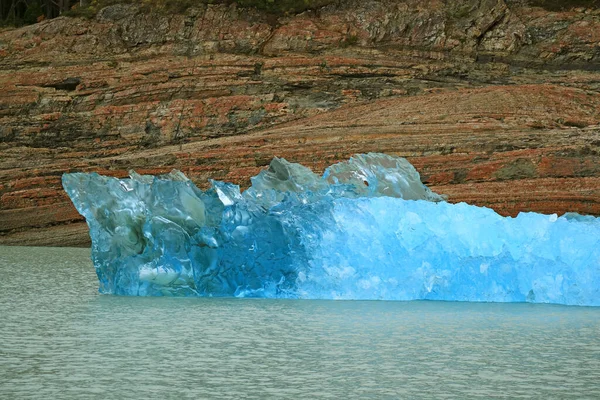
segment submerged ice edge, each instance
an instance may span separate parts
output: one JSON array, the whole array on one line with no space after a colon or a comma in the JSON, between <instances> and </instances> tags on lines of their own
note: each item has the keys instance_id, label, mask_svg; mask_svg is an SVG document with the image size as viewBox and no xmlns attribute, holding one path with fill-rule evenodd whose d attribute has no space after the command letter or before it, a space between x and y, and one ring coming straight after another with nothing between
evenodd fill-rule
<instances>
[{"instance_id":1,"label":"submerged ice edge","mask_svg":"<svg viewBox=\"0 0 600 400\"><path fill-rule=\"evenodd\" d=\"M213 181L210 189L201 191L179 171L158 177L131 174L130 179L118 179L93 174L64 174L63 185L78 210L87 220L92 240L92 257L100 283L100 292L127 295L278 297L324 299L438 300L512 302L533 302L600 306L600 218L570 214L563 216L522 213L516 218L502 217L492 210L465 204L450 204L422 184L418 172L404 159L371 152L332 166L320 177L306 167L275 158L268 168L252 179L252 186L242 194L236 185Z\"/></svg>"}]
</instances>

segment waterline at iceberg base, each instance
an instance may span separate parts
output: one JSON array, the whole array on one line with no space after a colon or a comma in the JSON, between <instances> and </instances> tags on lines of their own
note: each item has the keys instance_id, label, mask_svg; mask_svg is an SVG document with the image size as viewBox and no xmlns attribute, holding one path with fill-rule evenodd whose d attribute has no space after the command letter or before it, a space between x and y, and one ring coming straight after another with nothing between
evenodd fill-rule
<instances>
[{"instance_id":1,"label":"waterline at iceberg base","mask_svg":"<svg viewBox=\"0 0 600 400\"><path fill-rule=\"evenodd\" d=\"M600 306L600 218L569 213L563 216L523 213L514 218L500 216L492 210L463 203L451 204L422 184L417 171L404 159L370 152L332 166L320 177L306 167L275 158L268 168L252 179L252 186L242 193L236 185L213 180L211 189L201 191L179 171L163 176L143 176L132 172L129 179L110 178L93 173L63 174L63 185L79 212L87 219L92 240L92 258L100 283L100 293L151 296L220 296L329 299L433 300L548 303Z\"/></svg>"}]
</instances>

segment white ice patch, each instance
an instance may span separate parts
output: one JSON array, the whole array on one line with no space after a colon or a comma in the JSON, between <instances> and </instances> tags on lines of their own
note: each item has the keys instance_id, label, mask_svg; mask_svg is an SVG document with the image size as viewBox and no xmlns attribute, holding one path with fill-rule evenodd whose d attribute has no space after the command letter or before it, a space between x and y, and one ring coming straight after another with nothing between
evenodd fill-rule
<instances>
[{"instance_id":1,"label":"white ice patch","mask_svg":"<svg viewBox=\"0 0 600 400\"><path fill-rule=\"evenodd\" d=\"M161 285L166 285L171 283L179 277L179 273L172 269L164 266L160 266L153 268L148 266L144 266L139 269L139 278L141 281L145 281Z\"/></svg>"}]
</instances>

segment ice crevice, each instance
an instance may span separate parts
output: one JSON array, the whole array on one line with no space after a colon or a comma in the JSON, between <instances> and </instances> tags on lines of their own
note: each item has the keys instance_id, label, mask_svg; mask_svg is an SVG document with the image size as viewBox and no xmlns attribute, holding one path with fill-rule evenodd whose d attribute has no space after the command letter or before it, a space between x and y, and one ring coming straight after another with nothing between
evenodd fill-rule
<instances>
[{"instance_id":1,"label":"ice crevice","mask_svg":"<svg viewBox=\"0 0 600 400\"><path fill-rule=\"evenodd\" d=\"M551 303L600 306L600 218L569 213L562 216L522 212L515 218L501 216L492 210L463 203L451 204L422 184L415 168L405 159L377 153L355 155L350 160L330 166L321 177L302 165L275 158L267 168L251 179L252 186L242 193L237 185L212 180L210 189L202 191L178 170L162 176L144 176L131 171L130 178L120 179L89 173L63 174L63 185L78 211L87 219L92 241L92 258L100 283L100 293L148 296L220 296L331 299L432 300Z\"/></svg>"}]
</instances>

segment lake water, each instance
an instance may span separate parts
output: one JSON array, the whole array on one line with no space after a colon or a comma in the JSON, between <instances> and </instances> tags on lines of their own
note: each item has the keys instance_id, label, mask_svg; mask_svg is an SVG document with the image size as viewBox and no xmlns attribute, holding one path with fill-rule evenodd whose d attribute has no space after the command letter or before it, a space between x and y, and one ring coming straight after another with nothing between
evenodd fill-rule
<instances>
[{"instance_id":1,"label":"lake water","mask_svg":"<svg viewBox=\"0 0 600 400\"><path fill-rule=\"evenodd\" d=\"M376 302L236 299L133 298L98 295L95 274L86 249L0 247L0 398L101 398L258 398L413 398L600 398L600 308L521 304L488 304L429 302Z\"/></svg>"}]
</instances>

